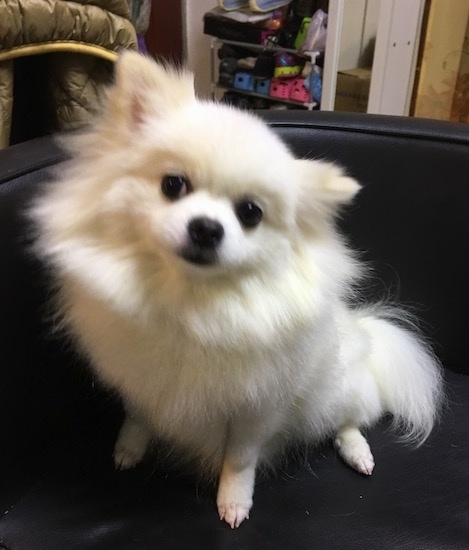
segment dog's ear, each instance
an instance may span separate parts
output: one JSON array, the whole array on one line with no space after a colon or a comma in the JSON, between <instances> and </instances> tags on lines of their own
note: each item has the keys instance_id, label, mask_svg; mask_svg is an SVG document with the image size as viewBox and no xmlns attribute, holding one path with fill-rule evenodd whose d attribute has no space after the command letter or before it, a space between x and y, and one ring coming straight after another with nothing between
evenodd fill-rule
<instances>
[{"instance_id":1,"label":"dog's ear","mask_svg":"<svg viewBox=\"0 0 469 550\"><path fill-rule=\"evenodd\" d=\"M111 112L111 117L116 125L123 124L128 129L136 128L150 116L156 117L163 116L167 110L176 108L195 99L193 74L188 71L169 65L160 64L150 58L134 52L126 51L120 55L115 68L115 81L108 91L108 108Z\"/></svg>"},{"instance_id":2,"label":"dog's ear","mask_svg":"<svg viewBox=\"0 0 469 550\"><path fill-rule=\"evenodd\" d=\"M311 160L296 160L295 162L298 173L300 189L296 211L298 225L306 233L317 230L319 224L328 223L339 210L341 206L350 203L360 188L358 182L345 174L341 168L326 162Z\"/></svg>"}]
</instances>

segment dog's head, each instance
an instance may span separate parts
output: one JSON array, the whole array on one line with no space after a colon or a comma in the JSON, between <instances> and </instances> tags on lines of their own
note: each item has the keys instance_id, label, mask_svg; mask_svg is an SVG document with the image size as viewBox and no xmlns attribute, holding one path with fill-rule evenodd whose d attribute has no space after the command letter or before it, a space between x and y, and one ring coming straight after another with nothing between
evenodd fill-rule
<instances>
[{"instance_id":1,"label":"dog's head","mask_svg":"<svg viewBox=\"0 0 469 550\"><path fill-rule=\"evenodd\" d=\"M282 141L257 117L227 106L195 99L192 74L157 64L151 60L133 53L125 53L117 64L116 81L109 91L104 114L94 143L89 141L87 154L94 157L89 166L107 175L101 202L108 218L104 228L112 235L137 240L143 257L156 256L162 263L179 272L206 275L234 273L282 266L288 259L299 237L311 238L327 230L332 216L340 204L350 201L359 186L334 166L314 161L296 160Z\"/></svg>"}]
</instances>

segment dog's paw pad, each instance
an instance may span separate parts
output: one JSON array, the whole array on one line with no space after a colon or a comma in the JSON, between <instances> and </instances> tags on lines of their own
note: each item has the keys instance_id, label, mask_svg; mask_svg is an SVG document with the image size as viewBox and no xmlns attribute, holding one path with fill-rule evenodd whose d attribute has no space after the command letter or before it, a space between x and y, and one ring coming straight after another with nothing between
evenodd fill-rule
<instances>
[{"instance_id":1,"label":"dog's paw pad","mask_svg":"<svg viewBox=\"0 0 469 550\"><path fill-rule=\"evenodd\" d=\"M355 470L360 473L366 475L372 475L373 470L375 465L374 458L368 446L357 445L344 448L339 451L344 461Z\"/></svg>"},{"instance_id":2,"label":"dog's paw pad","mask_svg":"<svg viewBox=\"0 0 469 550\"><path fill-rule=\"evenodd\" d=\"M373 470L375 465L374 459L371 453L367 454L369 455L363 456L357 456L350 460L349 464L357 471L362 474L367 475L372 475Z\"/></svg>"},{"instance_id":3,"label":"dog's paw pad","mask_svg":"<svg viewBox=\"0 0 469 550\"><path fill-rule=\"evenodd\" d=\"M225 521L233 529L238 528L244 520L249 519L250 505L235 503L218 503L218 509L220 520Z\"/></svg>"},{"instance_id":4,"label":"dog's paw pad","mask_svg":"<svg viewBox=\"0 0 469 550\"><path fill-rule=\"evenodd\" d=\"M371 475L375 465L374 459L369 446L364 437L360 434L358 430L351 430L338 436L335 442L335 447L344 461L351 467L358 472L365 475Z\"/></svg>"},{"instance_id":5,"label":"dog's paw pad","mask_svg":"<svg viewBox=\"0 0 469 550\"><path fill-rule=\"evenodd\" d=\"M134 468L141 460L142 458L141 454L137 453L132 450L122 446L116 446L113 457L116 470L122 471Z\"/></svg>"}]
</instances>

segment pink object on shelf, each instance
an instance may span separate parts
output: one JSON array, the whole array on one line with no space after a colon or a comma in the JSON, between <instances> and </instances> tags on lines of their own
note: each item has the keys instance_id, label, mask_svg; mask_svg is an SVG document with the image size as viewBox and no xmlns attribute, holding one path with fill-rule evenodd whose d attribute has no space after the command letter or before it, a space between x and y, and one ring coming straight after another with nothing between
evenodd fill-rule
<instances>
[{"instance_id":1,"label":"pink object on shelf","mask_svg":"<svg viewBox=\"0 0 469 550\"><path fill-rule=\"evenodd\" d=\"M304 84L306 79L302 78L297 78L292 81L291 86L290 94L289 98L292 100L304 103L310 102L310 94L308 90Z\"/></svg>"},{"instance_id":2,"label":"pink object on shelf","mask_svg":"<svg viewBox=\"0 0 469 550\"><path fill-rule=\"evenodd\" d=\"M293 81L285 79L273 78L270 85L270 89L269 96L280 99L289 99L291 91Z\"/></svg>"}]
</instances>

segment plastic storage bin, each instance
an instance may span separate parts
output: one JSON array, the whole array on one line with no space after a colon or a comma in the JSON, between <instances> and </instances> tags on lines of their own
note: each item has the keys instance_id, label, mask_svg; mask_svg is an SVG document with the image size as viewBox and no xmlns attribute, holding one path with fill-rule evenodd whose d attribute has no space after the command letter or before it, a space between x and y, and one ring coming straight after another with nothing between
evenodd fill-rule
<instances>
[{"instance_id":1,"label":"plastic storage bin","mask_svg":"<svg viewBox=\"0 0 469 550\"><path fill-rule=\"evenodd\" d=\"M254 79L253 75L247 72L237 72L235 74L233 86L237 89L247 91L254 91Z\"/></svg>"},{"instance_id":2,"label":"plastic storage bin","mask_svg":"<svg viewBox=\"0 0 469 550\"><path fill-rule=\"evenodd\" d=\"M280 99L290 99L290 94L292 82L291 80L274 78L271 80L269 96Z\"/></svg>"},{"instance_id":3,"label":"plastic storage bin","mask_svg":"<svg viewBox=\"0 0 469 550\"><path fill-rule=\"evenodd\" d=\"M309 91L305 86L305 78L297 78L292 81L290 95L290 99L296 101L303 103L307 103L310 102L310 95Z\"/></svg>"},{"instance_id":4,"label":"plastic storage bin","mask_svg":"<svg viewBox=\"0 0 469 550\"><path fill-rule=\"evenodd\" d=\"M255 91L260 94L269 95L271 83L271 79L258 79L256 83Z\"/></svg>"}]
</instances>

